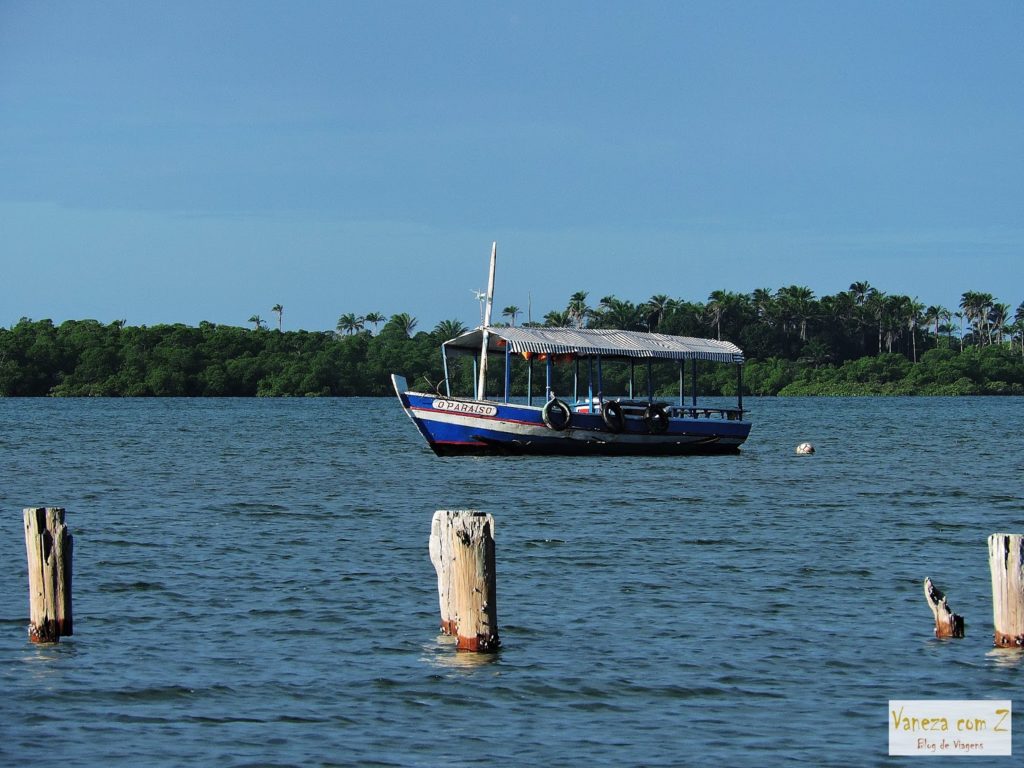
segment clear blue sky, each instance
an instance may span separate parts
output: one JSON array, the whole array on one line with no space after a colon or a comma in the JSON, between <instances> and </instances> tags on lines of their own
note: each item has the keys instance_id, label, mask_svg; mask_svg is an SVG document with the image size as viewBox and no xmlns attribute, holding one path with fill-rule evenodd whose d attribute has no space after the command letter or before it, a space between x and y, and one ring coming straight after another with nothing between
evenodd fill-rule
<instances>
[{"instance_id":1,"label":"clear blue sky","mask_svg":"<svg viewBox=\"0 0 1024 768\"><path fill-rule=\"evenodd\" d=\"M535 320L579 290L639 301L656 294L703 301L711 291L807 285L820 297L865 279L881 290L955 308L964 290L987 291L1016 308L1024 289L1024 2L328 2L191 2L0 0L0 326L31 318L244 324L253 313L273 322L272 305L283 303L285 328L331 329L344 312L410 312L425 331L444 318L477 324L479 308L470 290L484 287L491 240L499 241L497 306L532 304Z\"/></svg>"}]
</instances>

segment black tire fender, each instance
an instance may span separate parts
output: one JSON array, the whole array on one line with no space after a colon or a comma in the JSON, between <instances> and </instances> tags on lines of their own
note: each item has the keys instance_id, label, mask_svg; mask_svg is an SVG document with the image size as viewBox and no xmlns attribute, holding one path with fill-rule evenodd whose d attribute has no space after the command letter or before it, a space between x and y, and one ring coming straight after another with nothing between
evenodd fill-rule
<instances>
[{"instance_id":1,"label":"black tire fender","mask_svg":"<svg viewBox=\"0 0 1024 768\"><path fill-rule=\"evenodd\" d=\"M669 424L669 416L664 407L658 404L651 404L645 410L643 418L650 433L655 434L663 434L668 430Z\"/></svg>"},{"instance_id":2,"label":"black tire fender","mask_svg":"<svg viewBox=\"0 0 1024 768\"><path fill-rule=\"evenodd\" d=\"M553 398L546 403L542 409L542 418L546 426L555 431L562 431L570 426L572 419L572 412L568 405L564 402L556 398Z\"/></svg>"},{"instance_id":3,"label":"black tire fender","mask_svg":"<svg viewBox=\"0 0 1024 768\"><path fill-rule=\"evenodd\" d=\"M619 433L623 431L625 426L624 414L621 404L616 401L607 401L602 404L601 416L603 421L610 431L615 433Z\"/></svg>"}]
</instances>

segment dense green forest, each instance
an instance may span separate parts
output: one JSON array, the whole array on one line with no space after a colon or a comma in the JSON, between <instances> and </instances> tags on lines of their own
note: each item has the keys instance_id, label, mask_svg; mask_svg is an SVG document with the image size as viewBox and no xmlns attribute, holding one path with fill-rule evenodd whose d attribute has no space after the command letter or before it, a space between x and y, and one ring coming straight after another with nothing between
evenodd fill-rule
<instances>
[{"instance_id":1,"label":"dense green forest","mask_svg":"<svg viewBox=\"0 0 1024 768\"><path fill-rule=\"evenodd\" d=\"M748 395L977 394L1024 394L1024 302L1015 311L984 293L966 291L957 310L923 304L906 296L884 294L866 283L853 283L847 291L817 299L807 287L789 286L773 292L762 288L749 294L715 291L703 302L690 302L659 295L638 304L609 295L590 307L587 292L573 293L564 309L549 311L539 325L629 329L731 340L745 351L744 391ZM122 322L22 320L9 329L0 329L0 396L333 396L389 394L389 373L402 373L419 388L434 387L443 379L438 344L466 329L458 320L443 320L431 332L416 331L417 320L407 314L343 314L333 331L282 331L283 306L275 305L279 328L270 330L257 314L249 318L252 328L201 323L197 328L180 324L133 327ZM703 366L699 391L708 394L735 394L736 380L729 366ZM453 392L470 392L471 371L468 365L451 366ZM675 388L675 371L661 372L655 386L666 393ZM624 386L626 372L609 366L610 391ZM525 387L527 363L518 360L513 370L514 385ZM571 390L569 371L563 368L556 374L555 391ZM500 312L505 321L514 325L523 312L513 305ZM496 391L500 372L492 371Z\"/></svg>"}]
</instances>

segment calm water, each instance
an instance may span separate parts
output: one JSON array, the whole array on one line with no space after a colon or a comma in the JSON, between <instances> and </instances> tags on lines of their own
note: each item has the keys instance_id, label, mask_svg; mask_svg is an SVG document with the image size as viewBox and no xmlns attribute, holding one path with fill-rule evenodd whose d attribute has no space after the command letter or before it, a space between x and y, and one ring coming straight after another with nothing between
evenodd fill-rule
<instances>
[{"instance_id":1,"label":"calm water","mask_svg":"<svg viewBox=\"0 0 1024 768\"><path fill-rule=\"evenodd\" d=\"M0 765L394 765L886 765L889 698L1014 698L1024 683L1024 658L993 648L986 536L995 531L1024 532L1022 493L1024 399L867 399L752 400L753 434L740 456L663 459L435 459L393 400L0 400ZM426 546L434 509L476 507L496 516L501 654L483 658L458 653L437 632L436 582ZM21 508L45 504L65 506L75 542L75 635L56 646L34 647L27 640L27 587ZM966 640L936 642L920 583L930 575L968 622ZM1024 697L1016 697L1015 755L1024 755ZM795 457L793 447L807 439L819 449L813 457Z\"/></svg>"}]
</instances>

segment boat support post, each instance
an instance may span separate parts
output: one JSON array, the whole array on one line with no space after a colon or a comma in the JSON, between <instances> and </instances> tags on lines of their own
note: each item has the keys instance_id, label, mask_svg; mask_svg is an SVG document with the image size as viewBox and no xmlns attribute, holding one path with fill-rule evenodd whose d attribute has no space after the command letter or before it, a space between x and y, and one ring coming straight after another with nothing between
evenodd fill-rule
<instances>
[{"instance_id":1,"label":"boat support post","mask_svg":"<svg viewBox=\"0 0 1024 768\"><path fill-rule=\"evenodd\" d=\"M684 407L684 360L679 360L679 403L680 407Z\"/></svg>"},{"instance_id":2,"label":"boat support post","mask_svg":"<svg viewBox=\"0 0 1024 768\"><path fill-rule=\"evenodd\" d=\"M528 361L527 380L527 405L532 407L533 397L532 391L533 375L533 360L531 355Z\"/></svg>"},{"instance_id":3,"label":"boat support post","mask_svg":"<svg viewBox=\"0 0 1024 768\"><path fill-rule=\"evenodd\" d=\"M739 412L742 419L743 407L743 377L742 372L743 368L743 364L737 364L737 402Z\"/></svg>"},{"instance_id":4,"label":"boat support post","mask_svg":"<svg viewBox=\"0 0 1024 768\"><path fill-rule=\"evenodd\" d=\"M695 408L697 404L697 378L698 374L697 367L697 359L693 357L691 368L692 392L692 404Z\"/></svg>"},{"instance_id":5,"label":"boat support post","mask_svg":"<svg viewBox=\"0 0 1024 768\"><path fill-rule=\"evenodd\" d=\"M446 354L446 350L443 343L441 347L446 397L451 397L451 392L450 379L447 355Z\"/></svg>"},{"instance_id":6,"label":"boat support post","mask_svg":"<svg viewBox=\"0 0 1024 768\"><path fill-rule=\"evenodd\" d=\"M506 344L505 353L505 365L504 388L504 403L509 403L511 383L511 353L510 346Z\"/></svg>"},{"instance_id":7,"label":"boat support post","mask_svg":"<svg viewBox=\"0 0 1024 768\"><path fill-rule=\"evenodd\" d=\"M588 356L588 412L592 412L594 389L593 364L593 358Z\"/></svg>"}]
</instances>

